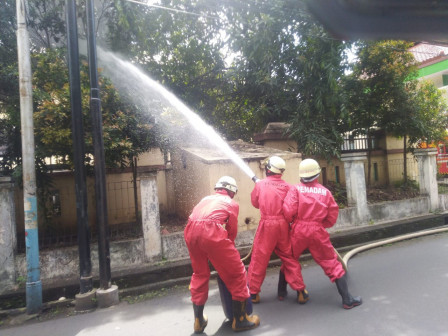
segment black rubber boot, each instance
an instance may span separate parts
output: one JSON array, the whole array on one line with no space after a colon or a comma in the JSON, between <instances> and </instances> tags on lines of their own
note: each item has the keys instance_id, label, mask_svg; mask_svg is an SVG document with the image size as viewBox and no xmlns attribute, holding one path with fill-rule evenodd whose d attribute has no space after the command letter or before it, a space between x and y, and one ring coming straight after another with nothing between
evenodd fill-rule
<instances>
[{"instance_id":1,"label":"black rubber boot","mask_svg":"<svg viewBox=\"0 0 448 336\"><path fill-rule=\"evenodd\" d=\"M348 290L348 287L346 278L346 274L343 274L345 275L335 281L338 291L342 298L343 308L345 309L349 309L353 308L362 304L362 298L358 296L359 297L352 297Z\"/></svg>"},{"instance_id":2,"label":"black rubber boot","mask_svg":"<svg viewBox=\"0 0 448 336\"><path fill-rule=\"evenodd\" d=\"M247 315L246 310L246 300L242 301L238 301L232 300L233 310L233 317L234 315L232 326L233 331L241 331L253 329L259 326L260 322L258 315Z\"/></svg>"},{"instance_id":3,"label":"black rubber boot","mask_svg":"<svg viewBox=\"0 0 448 336\"><path fill-rule=\"evenodd\" d=\"M207 316L203 314L204 305L196 305L193 303L194 314L195 318L194 325L194 332L195 334L199 334L203 333L205 328L207 325L208 321Z\"/></svg>"},{"instance_id":4,"label":"black rubber boot","mask_svg":"<svg viewBox=\"0 0 448 336\"><path fill-rule=\"evenodd\" d=\"M287 295L287 284L284 273L281 269L279 272L278 289L278 300L283 301Z\"/></svg>"}]
</instances>

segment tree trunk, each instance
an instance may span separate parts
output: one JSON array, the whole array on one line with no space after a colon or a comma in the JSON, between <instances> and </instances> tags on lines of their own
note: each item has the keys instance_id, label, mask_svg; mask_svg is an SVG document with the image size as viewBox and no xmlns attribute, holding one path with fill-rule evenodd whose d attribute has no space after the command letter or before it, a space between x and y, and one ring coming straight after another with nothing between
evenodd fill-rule
<instances>
[{"instance_id":1,"label":"tree trunk","mask_svg":"<svg viewBox=\"0 0 448 336\"><path fill-rule=\"evenodd\" d=\"M138 203L137 181L137 159L135 156L131 161L132 174L133 178L133 183L134 199L134 203L135 213L136 223L140 225L141 223L139 214Z\"/></svg>"},{"instance_id":2,"label":"tree trunk","mask_svg":"<svg viewBox=\"0 0 448 336\"><path fill-rule=\"evenodd\" d=\"M405 135L403 138L403 149L404 147L403 156L403 166L404 182L404 186L406 187L408 182L407 169L407 138Z\"/></svg>"},{"instance_id":3,"label":"tree trunk","mask_svg":"<svg viewBox=\"0 0 448 336\"><path fill-rule=\"evenodd\" d=\"M371 154L372 150L371 141L371 133L369 128L367 131L367 186L369 187L371 184Z\"/></svg>"}]
</instances>

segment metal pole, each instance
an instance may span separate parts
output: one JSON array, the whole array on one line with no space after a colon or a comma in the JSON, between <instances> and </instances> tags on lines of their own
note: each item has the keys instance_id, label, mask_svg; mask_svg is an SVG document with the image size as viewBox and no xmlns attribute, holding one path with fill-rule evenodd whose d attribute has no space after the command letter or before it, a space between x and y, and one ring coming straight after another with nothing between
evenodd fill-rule
<instances>
[{"instance_id":1,"label":"metal pole","mask_svg":"<svg viewBox=\"0 0 448 336\"><path fill-rule=\"evenodd\" d=\"M26 295L26 308L28 314L37 313L42 305L42 285L40 279L38 232L36 189L34 138L33 111L30 52L30 45L29 36L27 28L26 15L27 5L26 0L16 0L17 20L18 65L19 66L21 130L24 201L25 235L27 270Z\"/></svg>"},{"instance_id":2,"label":"metal pole","mask_svg":"<svg viewBox=\"0 0 448 336\"><path fill-rule=\"evenodd\" d=\"M88 0L86 6L87 12L88 48L89 70L90 75L91 97L90 104L92 120L92 131L94 150L94 160L96 203L97 222L98 228L99 269L100 279L100 288L105 289L110 288L111 284L110 256L109 243L109 232L107 210L106 185L105 172L105 161L103 137L101 108L101 104L98 85L97 63L96 50L96 42L94 24L94 8L92 0Z\"/></svg>"},{"instance_id":3,"label":"metal pole","mask_svg":"<svg viewBox=\"0 0 448 336\"><path fill-rule=\"evenodd\" d=\"M68 63L70 83L71 110L72 122L72 133L74 156L74 167L78 236L78 243L80 274L80 294L89 293L93 288L93 283L91 271L90 235L87 211L87 199L86 176L84 162L85 151L84 142L84 135L82 118L81 95L81 89L79 67L79 59L78 36L76 16L76 7L75 0L66 0L66 14L68 45Z\"/></svg>"}]
</instances>

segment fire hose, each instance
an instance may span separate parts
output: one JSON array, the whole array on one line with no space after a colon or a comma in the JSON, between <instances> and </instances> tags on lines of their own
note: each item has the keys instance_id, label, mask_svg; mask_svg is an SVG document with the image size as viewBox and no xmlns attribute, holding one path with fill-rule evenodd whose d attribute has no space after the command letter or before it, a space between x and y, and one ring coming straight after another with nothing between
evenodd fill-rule
<instances>
[{"instance_id":1,"label":"fire hose","mask_svg":"<svg viewBox=\"0 0 448 336\"><path fill-rule=\"evenodd\" d=\"M346 253L342 259L342 263L344 267L347 271L348 266L348 262L351 257L360 252L377 247L384 245L401 241L413 238L421 237L426 235L440 233L448 231L448 227L441 228L422 231L404 235L384 240L364 245L356 248Z\"/></svg>"}]
</instances>

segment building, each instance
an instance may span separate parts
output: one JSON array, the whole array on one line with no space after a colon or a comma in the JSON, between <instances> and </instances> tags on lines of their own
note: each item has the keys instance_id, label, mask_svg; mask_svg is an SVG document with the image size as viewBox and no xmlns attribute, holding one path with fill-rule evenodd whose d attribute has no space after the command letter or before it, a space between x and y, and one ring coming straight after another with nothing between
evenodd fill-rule
<instances>
[{"instance_id":1,"label":"building","mask_svg":"<svg viewBox=\"0 0 448 336\"><path fill-rule=\"evenodd\" d=\"M419 80L430 80L437 88L443 92L444 97L448 100L448 46L433 45L425 42L420 42L408 50L411 52L418 63L419 73Z\"/></svg>"},{"instance_id":2,"label":"building","mask_svg":"<svg viewBox=\"0 0 448 336\"><path fill-rule=\"evenodd\" d=\"M427 80L433 83L442 93L448 103L448 46L440 45L435 45L424 42L419 42L409 49L418 63L419 73L419 80ZM447 143L439 143L437 147L438 153L437 157L438 169L438 173L441 175L448 175L448 158Z\"/></svg>"}]
</instances>

